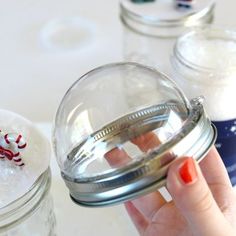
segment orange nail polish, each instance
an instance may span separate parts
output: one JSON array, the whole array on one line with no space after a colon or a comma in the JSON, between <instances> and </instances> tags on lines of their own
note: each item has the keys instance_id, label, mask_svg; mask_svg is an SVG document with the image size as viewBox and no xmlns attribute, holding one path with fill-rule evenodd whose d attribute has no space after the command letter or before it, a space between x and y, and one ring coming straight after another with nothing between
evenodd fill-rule
<instances>
[{"instance_id":1,"label":"orange nail polish","mask_svg":"<svg viewBox=\"0 0 236 236\"><path fill-rule=\"evenodd\" d=\"M188 184L194 181L197 177L197 172L195 167L194 160L191 158L187 158L189 159L186 159L182 165L179 170L179 173L181 178L185 184Z\"/></svg>"}]
</instances>

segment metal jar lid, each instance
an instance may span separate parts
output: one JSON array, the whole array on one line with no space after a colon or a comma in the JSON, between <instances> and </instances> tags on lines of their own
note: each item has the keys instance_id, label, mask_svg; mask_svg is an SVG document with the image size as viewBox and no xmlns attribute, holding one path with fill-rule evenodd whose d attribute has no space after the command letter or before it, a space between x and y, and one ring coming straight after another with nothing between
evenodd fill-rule
<instances>
[{"instance_id":1,"label":"metal jar lid","mask_svg":"<svg viewBox=\"0 0 236 236\"><path fill-rule=\"evenodd\" d=\"M202 24L211 23L213 19L214 12L215 2L214 0L202 0L192 1L191 7L187 8L177 7L176 4L179 1L167 0L143 1L120 0L120 13L122 22L128 27L134 31L143 34L152 36L163 37L176 37L183 33L185 27L197 26Z\"/></svg>"},{"instance_id":2,"label":"metal jar lid","mask_svg":"<svg viewBox=\"0 0 236 236\"><path fill-rule=\"evenodd\" d=\"M156 190L160 187L164 186L169 165L177 158L183 156L191 156L200 161L208 151L216 139L216 131L204 111L201 97L194 99L189 102L175 84L164 75L153 69L134 63L117 63L100 67L88 73L75 82L65 95L57 112L54 128L54 148L64 181L69 189L71 197L76 203L86 206L101 206L114 204L126 201Z\"/></svg>"}]
</instances>

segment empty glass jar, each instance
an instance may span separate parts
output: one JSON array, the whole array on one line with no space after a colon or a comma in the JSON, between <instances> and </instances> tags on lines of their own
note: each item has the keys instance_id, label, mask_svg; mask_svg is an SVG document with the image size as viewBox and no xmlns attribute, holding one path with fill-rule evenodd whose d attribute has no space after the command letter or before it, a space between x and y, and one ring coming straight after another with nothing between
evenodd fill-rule
<instances>
[{"instance_id":1,"label":"empty glass jar","mask_svg":"<svg viewBox=\"0 0 236 236\"><path fill-rule=\"evenodd\" d=\"M172 51L175 40L179 36L189 28L194 26L211 23L213 19L215 2L212 0L200 0L189 2L192 6L188 8L177 6L177 1L171 0L142 1L128 0L120 0L121 20L124 27L123 39L124 43L124 59L128 61L132 61L156 67L157 69L169 74L170 72L170 62L169 58Z\"/></svg>"},{"instance_id":2,"label":"empty glass jar","mask_svg":"<svg viewBox=\"0 0 236 236\"><path fill-rule=\"evenodd\" d=\"M164 185L168 167L176 158L185 155L192 156L198 160L202 158L214 142L215 138L215 131L203 110L202 99L198 98L188 101L184 95L172 81L156 70L134 63L116 63L100 67L89 72L75 82L65 95L58 109L54 126L54 149L63 178L69 188L72 199L79 204L89 206L99 206L113 204L131 199L155 190Z\"/></svg>"}]
</instances>

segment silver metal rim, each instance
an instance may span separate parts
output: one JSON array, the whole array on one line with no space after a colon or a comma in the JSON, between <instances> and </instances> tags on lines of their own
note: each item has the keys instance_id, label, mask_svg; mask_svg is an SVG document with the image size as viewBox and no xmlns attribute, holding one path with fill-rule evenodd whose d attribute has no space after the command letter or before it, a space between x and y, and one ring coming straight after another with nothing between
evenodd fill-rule
<instances>
[{"instance_id":1,"label":"silver metal rim","mask_svg":"<svg viewBox=\"0 0 236 236\"><path fill-rule=\"evenodd\" d=\"M164 185L169 165L178 157L174 157L166 160L165 156L173 147L177 147L181 149L181 156L193 156L198 162L202 159L214 143L216 138L216 130L204 113L203 107L198 98L191 101L193 108L186 123L180 133L176 134L170 141L160 146L159 150L149 154L151 157L144 160L114 171L107 175L102 175L97 178L86 179L86 181L72 179L62 172L62 176L66 184L70 191L70 195L75 202L81 205L92 207L110 205L126 201L156 190ZM186 143L189 148L186 150Z\"/></svg>"}]
</instances>

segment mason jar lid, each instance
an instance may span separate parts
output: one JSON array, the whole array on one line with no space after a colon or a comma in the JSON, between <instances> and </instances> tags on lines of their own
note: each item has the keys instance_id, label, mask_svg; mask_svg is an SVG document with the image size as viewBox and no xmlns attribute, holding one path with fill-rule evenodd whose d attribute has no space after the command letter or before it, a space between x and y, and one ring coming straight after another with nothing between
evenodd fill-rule
<instances>
[{"instance_id":1,"label":"mason jar lid","mask_svg":"<svg viewBox=\"0 0 236 236\"><path fill-rule=\"evenodd\" d=\"M185 96L171 80L156 70L139 64L126 62L106 65L90 71L75 82L65 95L58 109L54 123L53 140L55 152L62 176L70 192L71 197L76 203L87 206L98 206L109 205L125 201L153 191L164 185L169 165L177 158L183 156L191 156L199 161L207 152L216 139L216 132L204 111L201 97L188 101Z\"/></svg>"},{"instance_id":2,"label":"mason jar lid","mask_svg":"<svg viewBox=\"0 0 236 236\"><path fill-rule=\"evenodd\" d=\"M183 28L193 26L199 25L203 23L210 23L213 19L213 12L215 4L215 0L201 0L191 1L186 2L192 6L187 8L183 7L177 7L178 2L182 1L166 0L142 1L120 0L121 19L126 26L137 32L148 35L163 37L175 37L179 35L183 32Z\"/></svg>"}]
</instances>

